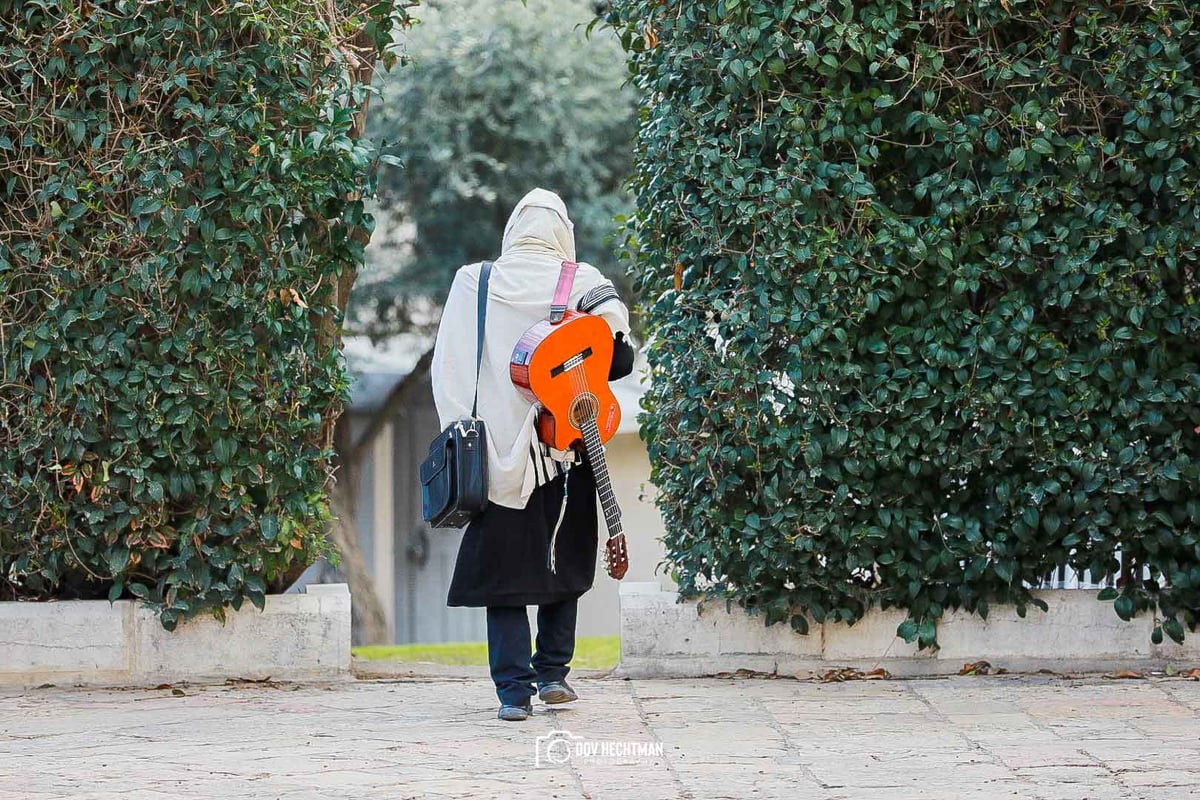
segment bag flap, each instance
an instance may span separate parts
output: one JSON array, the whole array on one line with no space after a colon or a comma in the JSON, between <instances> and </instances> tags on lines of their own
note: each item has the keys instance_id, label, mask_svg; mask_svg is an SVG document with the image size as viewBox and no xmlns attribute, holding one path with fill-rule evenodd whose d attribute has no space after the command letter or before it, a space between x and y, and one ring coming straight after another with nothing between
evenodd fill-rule
<instances>
[{"instance_id":1,"label":"bag flap","mask_svg":"<svg viewBox=\"0 0 1200 800\"><path fill-rule=\"evenodd\" d=\"M420 479L423 484L429 483L435 476L446 468L450 445L453 432L448 428L432 442L430 446L429 454L420 466Z\"/></svg>"},{"instance_id":2,"label":"bag flap","mask_svg":"<svg viewBox=\"0 0 1200 800\"><path fill-rule=\"evenodd\" d=\"M429 454L420 467L420 477L422 484L427 484L448 466L449 452L464 436L469 438L478 437L482 439L485 435L485 428L481 421L473 419L465 419L450 424L430 445Z\"/></svg>"}]
</instances>

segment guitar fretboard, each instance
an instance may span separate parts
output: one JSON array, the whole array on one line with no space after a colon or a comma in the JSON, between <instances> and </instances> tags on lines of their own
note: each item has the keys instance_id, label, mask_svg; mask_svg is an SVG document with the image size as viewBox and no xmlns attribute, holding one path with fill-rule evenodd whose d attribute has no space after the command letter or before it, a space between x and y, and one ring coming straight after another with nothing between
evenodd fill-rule
<instances>
[{"instance_id":1,"label":"guitar fretboard","mask_svg":"<svg viewBox=\"0 0 1200 800\"><path fill-rule=\"evenodd\" d=\"M614 492L613 492L604 454L604 450L595 418L590 418L582 421L580 428L582 432L589 462L593 469L597 491L603 510L610 538L622 534L621 513Z\"/></svg>"}]
</instances>

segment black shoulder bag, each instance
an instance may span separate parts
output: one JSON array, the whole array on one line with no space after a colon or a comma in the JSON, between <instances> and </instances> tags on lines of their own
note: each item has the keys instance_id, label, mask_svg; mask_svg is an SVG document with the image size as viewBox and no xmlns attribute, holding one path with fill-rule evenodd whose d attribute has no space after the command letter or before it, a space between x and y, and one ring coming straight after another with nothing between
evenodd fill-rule
<instances>
[{"instance_id":1,"label":"black shoulder bag","mask_svg":"<svg viewBox=\"0 0 1200 800\"><path fill-rule=\"evenodd\" d=\"M484 261L479 278L477 324L477 364L475 396L470 417L453 422L430 444L428 456L420 467L423 519L434 528L460 528L466 526L474 516L483 511L488 502L487 442L485 424L477 415L479 377L482 359L489 279L492 263Z\"/></svg>"}]
</instances>

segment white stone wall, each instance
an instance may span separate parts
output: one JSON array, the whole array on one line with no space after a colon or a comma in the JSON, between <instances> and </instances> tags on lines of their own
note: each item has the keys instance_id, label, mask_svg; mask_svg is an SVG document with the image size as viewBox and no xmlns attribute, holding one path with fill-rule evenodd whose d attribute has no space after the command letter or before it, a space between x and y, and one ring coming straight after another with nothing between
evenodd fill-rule
<instances>
[{"instance_id":1,"label":"white stone wall","mask_svg":"<svg viewBox=\"0 0 1200 800\"><path fill-rule=\"evenodd\" d=\"M987 620L963 611L949 611L938 626L939 650L920 651L894 634L906 615L902 610L874 610L852 627L842 623L810 624L810 633L801 637L786 623L765 627L763 615L748 615L736 605L727 613L725 601L677 601L677 592L664 590L657 582L625 583L621 588L621 659L618 674L631 677L693 677L741 669L805 676L838 667L852 667L866 671L881 667L898 676L957 674L964 664L986 659L993 667L1016 672L1048 669L1058 672L1083 672L1162 667L1169 663L1194 665L1200 657L1200 634L1189 634L1182 646L1167 640L1161 645L1152 645L1153 617L1143 614L1126 623L1116 616L1110 602L1098 602L1096 590L1042 590L1034 593L1049 605L1047 613L1031 607L1023 620L1012 607L992 606Z\"/></svg>"},{"instance_id":2,"label":"white stone wall","mask_svg":"<svg viewBox=\"0 0 1200 800\"><path fill-rule=\"evenodd\" d=\"M169 682L220 682L230 678L290 680L333 679L350 676L350 594L345 584L307 586L306 594L268 595L263 612L248 603L238 611L228 610L225 625L208 615L181 623L173 633L164 630L155 613L136 601L0 602L0 686L76 685L99 686L141 686Z\"/></svg>"}]
</instances>

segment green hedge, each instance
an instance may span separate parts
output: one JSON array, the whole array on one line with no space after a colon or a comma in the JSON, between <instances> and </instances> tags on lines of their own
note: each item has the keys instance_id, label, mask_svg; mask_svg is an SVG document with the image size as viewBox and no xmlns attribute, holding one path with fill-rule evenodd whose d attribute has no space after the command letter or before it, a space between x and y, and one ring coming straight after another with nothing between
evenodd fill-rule
<instances>
[{"instance_id":1,"label":"green hedge","mask_svg":"<svg viewBox=\"0 0 1200 800\"><path fill-rule=\"evenodd\" d=\"M289 2L68 2L0 0L0 547L0 598L134 596L155 603L167 628L201 610L262 603L268 588L324 551L330 427L348 388L336 345L334 289L339 277L357 269L371 224L359 198L372 187L373 148L352 136L367 89L351 77L390 43L394 4L300 4Z\"/></svg>"},{"instance_id":2,"label":"green hedge","mask_svg":"<svg viewBox=\"0 0 1200 800\"><path fill-rule=\"evenodd\" d=\"M621 32L643 100L636 183L639 211L628 238L651 334L654 381L644 425L668 529L666 544L684 591L723 595L805 631L806 617L854 622L872 605L909 610L899 634L928 647L945 609L961 607L986 615L990 604L1040 605L1027 588L1060 564L1119 576L1118 591L1105 592L1123 619L1146 609L1157 616L1154 638L1180 640L1200 609L1200 318L1197 313L1200 167L1200 10L1191 2L1050 2L1026 0L801 2L616 0L606 18Z\"/></svg>"}]
</instances>

